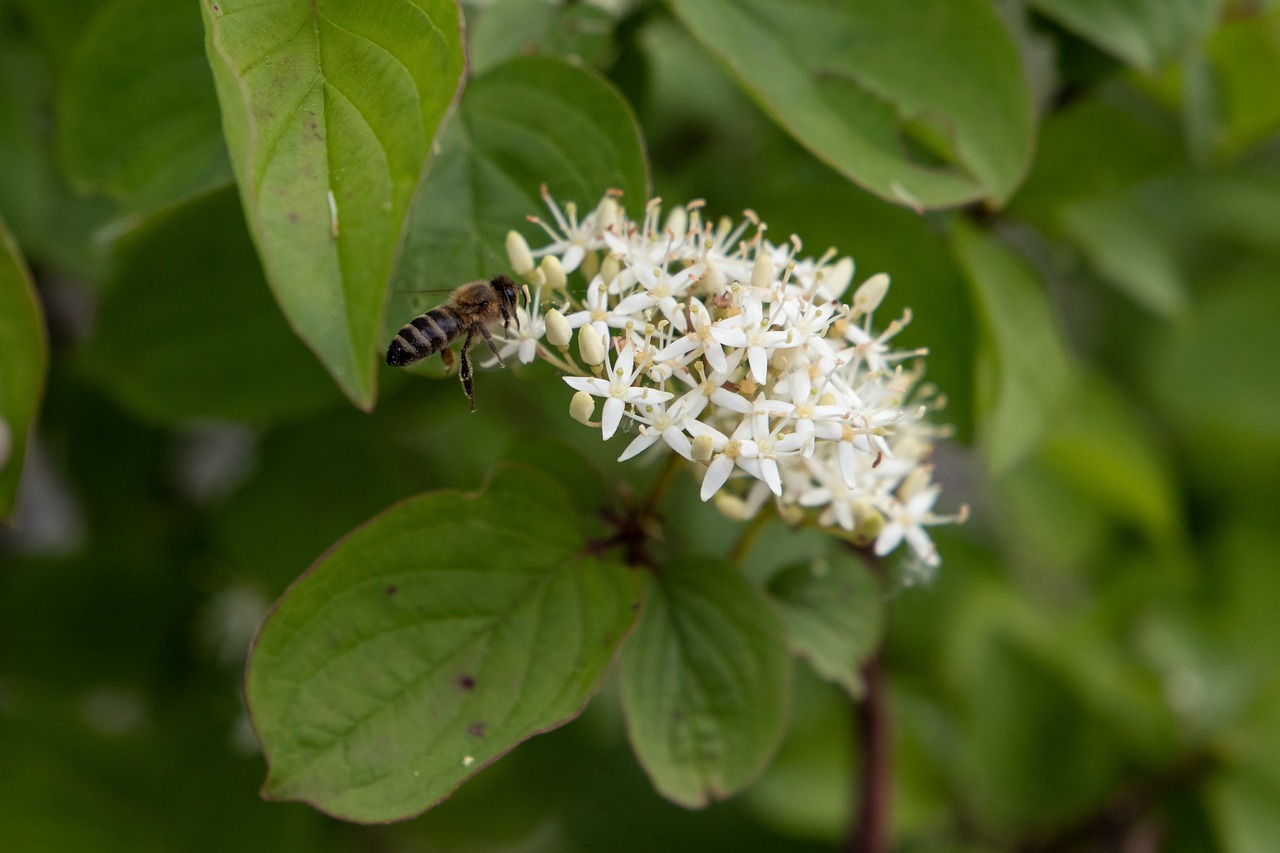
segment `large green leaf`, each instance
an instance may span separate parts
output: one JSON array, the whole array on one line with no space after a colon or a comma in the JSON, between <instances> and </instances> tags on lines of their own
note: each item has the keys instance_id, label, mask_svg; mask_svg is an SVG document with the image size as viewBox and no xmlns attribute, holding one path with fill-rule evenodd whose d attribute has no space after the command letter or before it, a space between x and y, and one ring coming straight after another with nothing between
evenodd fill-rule
<instances>
[{"instance_id":1,"label":"large green leaf","mask_svg":"<svg viewBox=\"0 0 1280 853\"><path fill-rule=\"evenodd\" d=\"M84 364L121 401L150 421L176 421L205 417L267 422L314 410L341 400L331 381L290 330L273 305L233 192L229 188L181 206L132 233L122 244L93 335L84 354Z\"/></svg>"},{"instance_id":2,"label":"large green leaf","mask_svg":"<svg viewBox=\"0 0 1280 853\"><path fill-rule=\"evenodd\" d=\"M271 770L263 792L271 798L303 800L335 816L369 822L409 818L445 798L462 782L525 739L574 718L594 691L635 618L637 586L626 569L589 555L568 499L552 481L526 469L507 469L479 496L445 492L424 495L394 506L342 540L287 592L261 629L250 659L246 688L252 716Z\"/></svg>"},{"instance_id":3,"label":"large green leaf","mask_svg":"<svg viewBox=\"0 0 1280 853\"><path fill-rule=\"evenodd\" d=\"M0 218L0 520L7 520L12 513L29 433L37 413L44 390L48 356L43 314L19 248Z\"/></svg>"},{"instance_id":4,"label":"large green leaf","mask_svg":"<svg viewBox=\"0 0 1280 853\"><path fill-rule=\"evenodd\" d=\"M784 736L789 702L790 665L781 623L762 591L727 563L686 558L664 566L645 580L645 610L621 657L621 690L629 737L636 754L660 794L686 807L700 807L738 792L762 773Z\"/></svg>"},{"instance_id":5,"label":"large green leaf","mask_svg":"<svg viewBox=\"0 0 1280 853\"><path fill-rule=\"evenodd\" d=\"M889 200L912 207L939 207L986 199L1001 202L1011 194L1029 163L1034 132L1031 100L1016 47L988 0L871 0L835 2L817 0L672 0L673 8L698 39L712 49L774 117L817 156L869 190Z\"/></svg>"},{"instance_id":6,"label":"large green leaf","mask_svg":"<svg viewBox=\"0 0 1280 853\"><path fill-rule=\"evenodd\" d=\"M525 220L527 215L549 216L538 192L543 183L560 202L574 202L583 210L593 207L610 187L623 191L623 202L637 215L647 198L649 177L640 131L627 104L610 84L590 72L551 58L520 58L507 63L469 83L457 114L443 135L441 150L414 210L388 313L388 323L395 328L427 305L419 292L425 288L446 288L479 276L491 276L510 267L502 245L510 229L523 230L536 246L547 237Z\"/></svg>"},{"instance_id":7,"label":"large green leaf","mask_svg":"<svg viewBox=\"0 0 1280 853\"><path fill-rule=\"evenodd\" d=\"M300 337L313 349L351 400L365 409L372 406L376 392L375 365L386 293L409 206L439 126L458 89L464 63L458 9L452 0L333 0L257 2L250 0L203 0L207 53L213 69L227 142L250 226L276 299Z\"/></svg>"},{"instance_id":8,"label":"large green leaf","mask_svg":"<svg viewBox=\"0 0 1280 853\"><path fill-rule=\"evenodd\" d=\"M1142 69L1151 70L1182 55L1198 42L1206 38L1214 26L1220 0L1032 0L1033 6L1119 58Z\"/></svg>"},{"instance_id":9,"label":"large green leaf","mask_svg":"<svg viewBox=\"0 0 1280 853\"><path fill-rule=\"evenodd\" d=\"M978 433L984 444L991 470L997 474L1006 470L1038 445L1064 406L1072 383L1072 368L1057 321L1041 282L1006 246L961 218L953 220L950 233L952 246L970 284L970 293L983 329L975 385L977 391Z\"/></svg>"},{"instance_id":10,"label":"large green leaf","mask_svg":"<svg viewBox=\"0 0 1280 853\"><path fill-rule=\"evenodd\" d=\"M104 192L135 208L160 205L231 180L231 172L219 126L218 108L209 67L202 50L202 29L195 5L164 0L116 0L101 10L80 40L62 79L58 108L58 144L68 177L78 190Z\"/></svg>"},{"instance_id":11,"label":"large green leaf","mask_svg":"<svg viewBox=\"0 0 1280 853\"><path fill-rule=\"evenodd\" d=\"M785 568L770 580L768 589L781 612L792 650L809 661L820 676L842 687L853 697L862 693L861 664L874 650L884 626L884 603L879 585L863 564L849 554L833 552L803 563Z\"/></svg>"}]
</instances>

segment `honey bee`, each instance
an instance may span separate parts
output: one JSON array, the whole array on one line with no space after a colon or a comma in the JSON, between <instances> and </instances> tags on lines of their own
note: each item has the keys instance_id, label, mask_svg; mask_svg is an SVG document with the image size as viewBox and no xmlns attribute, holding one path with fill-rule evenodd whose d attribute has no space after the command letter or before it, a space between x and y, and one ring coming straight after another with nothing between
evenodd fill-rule
<instances>
[{"instance_id":1,"label":"honey bee","mask_svg":"<svg viewBox=\"0 0 1280 853\"><path fill-rule=\"evenodd\" d=\"M477 332L502 365L502 360L489 329L501 322L505 332L514 318L518 330L519 318L516 312L518 293L516 284L508 276L500 275L490 280L477 280L458 287L452 292L448 301L416 317L400 329L389 345L386 360L390 366L405 366L439 353L447 369L452 369L454 360L450 344L463 335L459 376L473 412L475 408L473 375L468 353Z\"/></svg>"}]
</instances>

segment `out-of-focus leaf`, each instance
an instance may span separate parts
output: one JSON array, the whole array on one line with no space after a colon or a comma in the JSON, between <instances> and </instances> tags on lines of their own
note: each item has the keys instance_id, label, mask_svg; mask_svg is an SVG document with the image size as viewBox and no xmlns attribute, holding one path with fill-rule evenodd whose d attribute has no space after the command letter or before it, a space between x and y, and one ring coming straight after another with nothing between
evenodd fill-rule
<instances>
[{"instance_id":1,"label":"out-of-focus leaf","mask_svg":"<svg viewBox=\"0 0 1280 853\"><path fill-rule=\"evenodd\" d=\"M965 725L953 772L982 817L996 826L1015 827L1065 821L1094 804L1124 776L1127 761L1168 750L1173 737L1164 699L1151 679L1137 678L1137 672L1090 623L1049 618L1012 592L989 581L961 602L961 611L950 628L942 666L953 691L965 698Z\"/></svg>"},{"instance_id":2,"label":"out-of-focus leaf","mask_svg":"<svg viewBox=\"0 0 1280 853\"><path fill-rule=\"evenodd\" d=\"M792 651L807 659L820 676L837 684L855 698L862 693L861 665L874 649L883 628L883 601L879 585L859 560L841 551L832 551L827 555L784 569L771 579L768 588L781 613Z\"/></svg>"},{"instance_id":3,"label":"out-of-focus leaf","mask_svg":"<svg viewBox=\"0 0 1280 853\"><path fill-rule=\"evenodd\" d=\"M1215 24L1220 0L1032 0L1032 6L1127 62L1148 71L1176 58L1208 36Z\"/></svg>"},{"instance_id":4,"label":"out-of-focus leaf","mask_svg":"<svg viewBox=\"0 0 1280 853\"><path fill-rule=\"evenodd\" d=\"M953 220L950 233L952 246L969 282L971 297L983 329L975 385L979 435L985 447L990 469L997 474L1008 469L1038 445L1055 421L1072 387L1072 366L1044 288L1033 273L999 240L958 218Z\"/></svg>"},{"instance_id":5,"label":"out-of-focus leaf","mask_svg":"<svg viewBox=\"0 0 1280 853\"><path fill-rule=\"evenodd\" d=\"M1114 99L1093 98L1049 115L1041 128L1035 163L1022 187L1009 205L1014 214L1031 218L1041 225L1055 223L1051 215L1067 204L1090 199L1132 186L1174 168L1186 160L1172 123L1166 124L1137 106Z\"/></svg>"},{"instance_id":6,"label":"out-of-focus leaf","mask_svg":"<svg viewBox=\"0 0 1280 853\"><path fill-rule=\"evenodd\" d=\"M19 247L0 218L0 520L8 520L12 514L23 466L28 437L43 398L48 360L48 350L43 313Z\"/></svg>"},{"instance_id":7,"label":"out-of-focus leaf","mask_svg":"<svg viewBox=\"0 0 1280 853\"><path fill-rule=\"evenodd\" d=\"M114 215L115 204L106 199L80 199L66 186L54 155L54 130L48 118L54 109L54 84L51 68L31 45L10 29L11 21L0 13L0 147L4 164L0 171L0 211L32 262L71 272L85 278L96 278L104 267L105 254L93 238L94 230Z\"/></svg>"},{"instance_id":8,"label":"out-of-focus leaf","mask_svg":"<svg viewBox=\"0 0 1280 853\"><path fill-rule=\"evenodd\" d=\"M0 820L0 849L35 851L90 850L106 853L157 853L169 849L160 826L162 819L124 791L106 775L86 771L74 757L53 754L53 750L41 749L29 733L12 724L6 715L0 719L0 739L6 742L7 757L0 769L0 792L6 803L4 820Z\"/></svg>"},{"instance_id":9,"label":"out-of-focus leaf","mask_svg":"<svg viewBox=\"0 0 1280 853\"><path fill-rule=\"evenodd\" d=\"M1188 285L1170 234L1156 223L1134 194L1122 193L1072 204L1061 211L1061 225L1067 236L1077 244L1100 275L1122 292L1156 315L1166 319L1178 319L1189 308Z\"/></svg>"},{"instance_id":10,"label":"out-of-focus leaf","mask_svg":"<svg viewBox=\"0 0 1280 853\"><path fill-rule=\"evenodd\" d=\"M586 3L549 3L544 0L501 0L468 15L470 72L474 75L481 75L507 60L536 53L567 58L595 66L611 46L614 20L610 14L597 6Z\"/></svg>"},{"instance_id":11,"label":"out-of-focus leaf","mask_svg":"<svg viewBox=\"0 0 1280 853\"><path fill-rule=\"evenodd\" d=\"M951 206L983 198L1001 202L1009 197L1028 166L1034 132L1031 101L1016 47L990 4L973 0L930 0L908 4L885 0L858 3L786 2L780 0L674 0L673 7L689 29L718 56L791 134L821 159L864 187L893 202L911 207Z\"/></svg>"},{"instance_id":12,"label":"out-of-focus leaf","mask_svg":"<svg viewBox=\"0 0 1280 853\"><path fill-rule=\"evenodd\" d=\"M609 188L623 190L622 202L636 212L647 198L649 177L639 130L629 107L612 86L592 73L554 58L515 59L470 82L454 120L444 133L441 150L414 210L386 320L391 330L432 303L413 292L428 288L446 288L479 276L489 277L510 267L503 246L509 229L524 231L535 247L549 239L525 220L528 215L550 216L538 194L542 183L560 203L573 202L583 211L593 208Z\"/></svg>"},{"instance_id":13,"label":"out-of-focus leaf","mask_svg":"<svg viewBox=\"0 0 1280 853\"><path fill-rule=\"evenodd\" d=\"M1255 767L1239 769L1224 774L1209 784L1207 793L1208 807L1217 832L1217 840L1223 853L1269 853L1280 847L1280 815L1275 806L1280 800L1280 777Z\"/></svg>"},{"instance_id":14,"label":"out-of-focus leaf","mask_svg":"<svg viewBox=\"0 0 1280 853\"><path fill-rule=\"evenodd\" d=\"M788 835L833 844L847 832L855 799L854 771L858 764L853 738L852 707L846 694L820 681L803 667L796 669L794 718L777 756L758 781L744 792L743 799L764 821Z\"/></svg>"},{"instance_id":15,"label":"out-of-focus leaf","mask_svg":"<svg viewBox=\"0 0 1280 853\"><path fill-rule=\"evenodd\" d=\"M1237 272L1222 270L1205 279L1214 285L1202 295L1191 322L1154 341L1139 358L1141 377L1192 453L1191 461L1217 487L1234 494L1247 482L1274 487L1274 465L1280 461L1280 383L1276 382L1275 365L1280 364L1280 340L1274 333L1275 318L1280 316L1280 288L1276 288L1277 268L1273 263Z\"/></svg>"},{"instance_id":16,"label":"out-of-focus leaf","mask_svg":"<svg viewBox=\"0 0 1280 853\"><path fill-rule=\"evenodd\" d=\"M1280 128L1280 88L1273 84L1280 76L1280 6L1263 14L1228 20L1214 33L1207 46L1208 59L1217 88L1217 104L1222 124L1217 142L1229 154L1260 142Z\"/></svg>"},{"instance_id":17,"label":"out-of-focus leaf","mask_svg":"<svg viewBox=\"0 0 1280 853\"><path fill-rule=\"evenodd\" d=\"M458 7L452 0L402 0L257 3L250 0L203 0L207 52L214 74L227 142L251 231L273 291L291 325L320 359L353 403L368 410L375 399L375 367L387 289L409 207L440 124L458 89L464 64Z\"/></svg>"},{"instance_id":18,"label":"out-of-focus leaf","mask_svg":"<svg viewBox=\"0 0 1280 853\"><path fill-rule=\"evenodd\" d=\"M1115 515L1146 530L1156 541L1171 545L1177 534L1180 500L1168 462L1159 454L1157 442L1140 421L1133 406L1099 378L1082 386L1071 410L1048 437L1042 451L1044 459L1060 477L1090 499L1091 504L1107 508Z\"/></svg>"},{"instance_id":19,"label":"out-of-focus leaf","mask_svg":"<svg viewBox=\"0 0 1280 853\"><path fill-rule=\"evenodd\" d=\"M763 593L729 564L684 557L646 576L644 612L620 659L622 699L631 745L658 792L685 807L701 807L740 791L763 771L784 736L789 700L790 665L782 626Z\"/></svg>"},{"instance_id":20,"label":"out-of-focus leaf","mask_svg":"<svg viewBox=\"0 0 1280 853\"><path fill-rule=\"evenodd\" d=\"M339 399L321 368L292 334L271 299L233 194L229 189L188 203L132 234L119 253L109 290L101 305L97 328L83 355L85 366L130 408L149 419L163 421L213 417L265 422L314 410Z\"/></svg>"},{"instance_id":21,"label":"out-of-focus leaf","mask_svg":"<svg viewBox=\"0 0 1280 853\"><path fill-rule=\"evenodd\" d=\"M29 33L30 41L38 46L53 68L62 68L69 58L83 32L90 24L99 10L112 0L12 0L9 4L11 8L10 15L18 20L21 28Z\"/></svg>"},{"instance_id":22,"label":"out-of-focus leaf","mask_svg":"<svg viewBox=\"0 0 1280 853\"><path fill-rule=\"evenodd\" d=\"M252 578L275 596L338 538L385 507L420 491L427 482L452 484L447 475L427 463L388 428L388 422L398 418L415 425L419 419L406 416L405 407L381 405L373 417L353 412L282 425L267 433L259 446L256 471L219 511L215 526L219 550L237 576ZM472 435L479 445L494 440L479 424ZM301 505L306 507L307 524L292 523ZM338 488L337 484L359 482L360 488ZM423 439L436 437L424 430Z\"/></svg>"},{"instance_id":23,"label":"out-of-focus leaf","mask_svg":"<svg viewBox=\"0 0 1280 853\"><path fill-rule=\"evenodd\" d=\"M158 0L116 0L101 10L81 39L61 82L57 119L58 145L70 181L80 192L105 192L132 208L161 206L231 180L230 166L220 131L218 107L211 73L202 49L202 29L195 5Z\"/></svg>"},{"instance_id":24,"label":"out-of-focus leaf","mask_svg":"<svg viewBox=\"0 0 1280 853\"><path fill-rule=\"evenodd\" d=\"M589 555L569 503L553 481L525 469L507 469L479 496L447 492L426 495L398 504L343 539L285 594L258 634L245 684L252 717L271 768L264 792L270 798L302 800L344 819L372 822L409 818L447 797L458 785L525 739L574 718L593 693L635 617L636 587L627 570Z\"/></svg>"}]
</instances>

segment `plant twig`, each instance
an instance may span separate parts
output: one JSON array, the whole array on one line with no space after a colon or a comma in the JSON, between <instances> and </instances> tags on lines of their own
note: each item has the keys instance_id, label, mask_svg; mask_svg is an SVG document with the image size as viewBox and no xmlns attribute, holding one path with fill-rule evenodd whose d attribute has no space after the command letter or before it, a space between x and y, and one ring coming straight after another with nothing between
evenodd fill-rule
<instances>
[{"instance_id":1,"label":"plant twig","mask_svg":"<svg viewBox=\"0 0 1280 853\"><path fill-rule=\"evenodd\" d=\"M860 747L861 763L859 767L855 818L844 848L847 853L887 853L891 849L890 826L892 783L892 735L882 648L863 664L862 674L866 692L855 710L855 737Z\"/></svg>"}]
</instances>

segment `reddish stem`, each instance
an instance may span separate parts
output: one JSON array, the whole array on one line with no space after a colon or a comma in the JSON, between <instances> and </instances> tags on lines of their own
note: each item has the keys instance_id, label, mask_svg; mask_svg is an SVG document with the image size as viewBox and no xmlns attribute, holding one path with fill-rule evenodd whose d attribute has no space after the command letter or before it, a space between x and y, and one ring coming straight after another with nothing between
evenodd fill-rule
<instances>
[{"instance_id":1,"label":"reddish stem","mask_svg":"<svg viewBox=\"0 0 1280 853\"><path fill-rule=\"evenodd\" d=\"M887 853L891 850L890 826L892 783L891 728L886 683L881 652L877 651L863 666L862 672L866 693L855 709L855 735L860 746L861 762L859 769L858 801L855 807L856 818L845 846L847 853Z\"/></svg>"}]
</instances>

